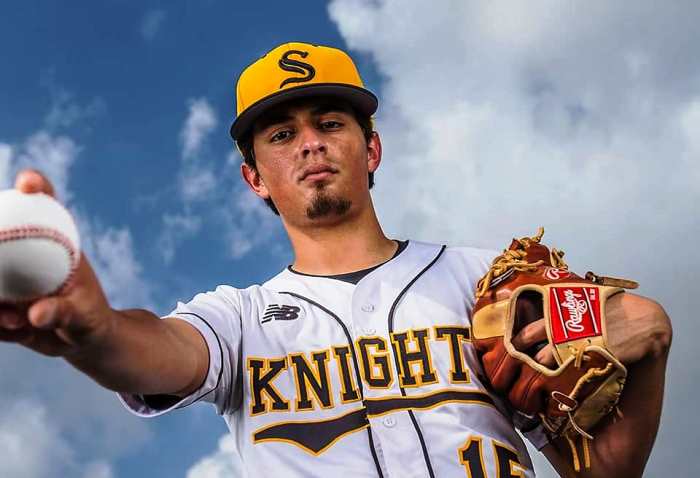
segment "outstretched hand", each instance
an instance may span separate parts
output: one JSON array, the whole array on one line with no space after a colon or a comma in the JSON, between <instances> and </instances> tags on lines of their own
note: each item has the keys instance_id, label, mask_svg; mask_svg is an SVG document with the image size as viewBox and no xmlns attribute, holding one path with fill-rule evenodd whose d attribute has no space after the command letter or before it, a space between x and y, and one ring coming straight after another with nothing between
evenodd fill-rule
<instances>
[{"instance_id":1,"label":"outstretched hand","mask_svg":"<svg viewBox=\"0 0 700 478\"><path fill-rule=\"evenodd\" d=\"M78 354L83 350L99 342L99 338L105 334L111 325L111 310L98 280L84 254L81 254L80 262L68 288L57 295L40 299L28 304L0 304L0 341L18 343L43 354L53 356L69 356ZM54 188L48 179L36 170L23 170L16 177L15 188L24 193L44 193L55 197Z\"/></svg>"}]
</instances>

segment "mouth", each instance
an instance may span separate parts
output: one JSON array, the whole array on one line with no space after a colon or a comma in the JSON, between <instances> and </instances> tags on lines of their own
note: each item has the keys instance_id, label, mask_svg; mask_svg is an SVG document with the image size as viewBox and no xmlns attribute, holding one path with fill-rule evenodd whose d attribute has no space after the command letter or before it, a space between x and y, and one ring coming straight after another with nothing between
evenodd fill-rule
<instances>
[{"instance_id":1,"label":"mouth","mask_svg":"<svg viewBox=\"0 0 700 478\"><path fill-rule=\"evenodd\" d=\"M324 165L317 165L306 168L302 173L299 180L300 182L304 181L308 181L312 182L324 180L337 173L338 171L334 168L330 166Z\"/></svg>"}]
</instances>

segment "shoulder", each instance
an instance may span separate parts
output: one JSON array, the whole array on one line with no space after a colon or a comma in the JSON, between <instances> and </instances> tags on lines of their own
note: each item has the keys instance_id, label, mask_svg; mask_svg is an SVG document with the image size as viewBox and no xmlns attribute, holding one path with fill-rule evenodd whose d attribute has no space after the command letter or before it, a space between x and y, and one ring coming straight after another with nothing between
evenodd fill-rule
<instances>
[{"instance_id":1,"label":"shoulder","mask_svg":"<svg viewBox=\"0 0 700 478\"><path fill-rule=\"evenodd\" d=\"M489 268L494 258L501 253L492 249L488 249L469 246L460 246L446 245L440 257L440 261L443 265L453 269L461 269L467 272L472 272L480 275L485 273Z\"/></svg>"},{"instance_id":2,"label":"shoulder","mask_svg":"<svg viewBox=\"0 0 700 478\"><path fill-rule=\"evenodd\" d=\"M425 248L435 249L444 248L443 255L446 257L472 259L478 259L490 261L496 256L500 254L499 250L462 245L443 244L414 240L409 240L408 242L411 247L427 249Z\"/></svg>"},{"instance_id":3,"label":"shoulder","mask_svg":"<svg viewBox=\"0 0 700 478\"><path fill-rule=\"evenodd\" d=\"M444 254L452 260L459 261L467 263L483 265L484 264L489 265L496 256L501 253L497 250L473 247L469 246L447 246Z\"/></svg>"},{"instance_id":4,"label":"shoulder","mask_svg":"<svg viewBox=\"0 0 700 478\"><path fill-rule=\"evenodd\" d=\"M276 295L274 288L267 287L266 283L262 285L258 284L251 285L245 288L240 288L229 285L218 285L214 289L197 293L190 299L186 301L179 301L171 314L178 315L187 312L201 312L210 315L215 314L220 316L245 315L261 307L270 300L270 296Z\"/></svg>"},{"instance_id":5,"label":"shoulder","mask_svg":"<svg viewBox=\"0 0 700 478\"><path fill-rule=\"evenodd\" d=\"M444 251L443 269L442 274L460 278L471 286L487 273L494 258L498 255L498 251L466 246L447 246Z\"/></svg>"},{"instance_id":6,"label":"shoulder","mask_svg":"<svg viewBox=\"0 0 700 478\"><path fill-rule=\"evenodd\" d=\"M424 256L424 260L431 262L428 268L431 274L442 278L454 277L469 283L477 280L487 272L493 260L500 252L493 250L467 246L448 246L418 241L410 241L408 251L414 253L406 255L406 260L412 260L419 256Z\"/></svg>"}]
</instances>

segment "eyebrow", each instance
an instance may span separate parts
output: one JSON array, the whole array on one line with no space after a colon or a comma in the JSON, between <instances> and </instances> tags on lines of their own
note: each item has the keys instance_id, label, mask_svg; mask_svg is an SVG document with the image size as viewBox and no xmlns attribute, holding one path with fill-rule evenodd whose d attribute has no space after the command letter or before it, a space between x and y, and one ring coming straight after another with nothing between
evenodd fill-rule
<instances>
[{"instance_id":1,"label":"eyebrow","mask_svg":"<svg viewBox=\"0 0 700 478\"><path fill-rule=\"evenodd\" d=\"M258 131L262 131L276 124L283 123L292 120L293 116L284 110L279 111L274 111L265 115L259 119L255 129ZM349 107L348 107L331 102L327 102L319 105L311 110L311 115L318 116L333 112L337 112L349 114L352 113Z\"/></svg>"},{"instance_id":2,"label":"eyebrow","mask_svg":"<svg viewBox=\"0 0 700 478\"><path fill-rule=\"evenodd\" d=\"M346 113L350 114L351 112L350 108L337 104L328 102L330 103L325 103L320 105L312 110L312 115L321 115L332 112L337 112Z\"/></svg>"},{"instance_id":3,"label":"eyebrow","mask_svg":"<svg viewBox=\"0 0 700 478\"><path fill-rule=\"evenodd\" d=\"M263 131L273 125L285 122L291 120L292 116L285 112L272 112L274 113L267 114L260 118L255 126L255 130L259 131Z\"/></svg>"}]
</instances>

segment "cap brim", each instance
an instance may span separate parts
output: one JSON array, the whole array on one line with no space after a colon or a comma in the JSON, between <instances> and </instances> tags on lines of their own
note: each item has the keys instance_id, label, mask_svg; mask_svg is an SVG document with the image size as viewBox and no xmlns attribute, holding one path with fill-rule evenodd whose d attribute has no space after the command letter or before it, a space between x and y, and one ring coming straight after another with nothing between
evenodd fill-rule
<instances>
[{"instance_id":1,"label":"cap brim","mask_svg":"<svg viewBox=\"0 0 700 478\"><path fill-rule=\"evenodd\" d=\"M281 91L265 98L247 108L243 113L236 118L230 129L230 133L233 139L237 141L247 133L257 118L267 110L284 102L294 99L316 96L329 96L341 98L347 101L363 115L370 116L376 112L378 105L378 98L371 92L363 88L351 85L332 83L318 83L310 85L302 86Z\"/></svg>"}]
</instances>

